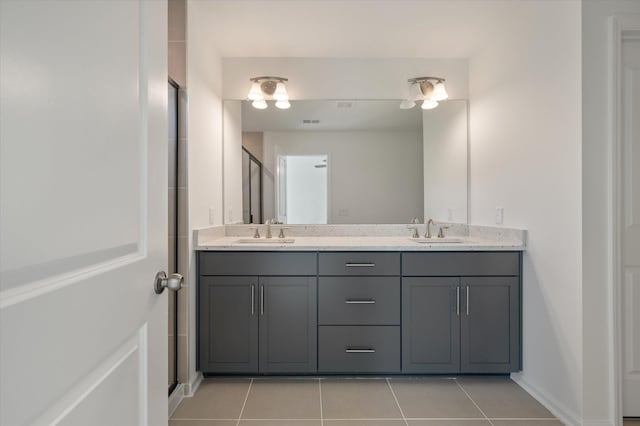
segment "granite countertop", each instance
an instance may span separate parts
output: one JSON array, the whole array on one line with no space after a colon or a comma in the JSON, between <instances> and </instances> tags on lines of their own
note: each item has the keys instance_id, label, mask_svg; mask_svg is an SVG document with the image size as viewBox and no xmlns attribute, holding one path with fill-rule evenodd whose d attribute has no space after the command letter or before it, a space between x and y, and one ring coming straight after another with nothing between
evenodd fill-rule
<instances>
[{"instance_id":1,"label":"granite countertop","mask_svg":"<svg viewBox=\"0 0 640 426\"><path fill-rule=\"evenodd\" d=\"M353 225L353 228L343 226L339 227L328 225L312 227L308 226L292 227L287 232L286 240L294 240L294 243L284 243L277 238L253 240L251 231L244 225L227 225L197 231L195 241L195 250L204 251L345 251L353 250L362 251L522 251L526 250L525 239L526 231L503 228L477 227L466 225L454 226L444 241L456 240L456 242L443 242L436 237L429 241L423 237L415 240L407 236L398 236L398 230L406 232L406 225L397 226L374 225L378 228L369 228L364 230L366 235L362 235L362 226Z\"/></svg>"}]
</instances>

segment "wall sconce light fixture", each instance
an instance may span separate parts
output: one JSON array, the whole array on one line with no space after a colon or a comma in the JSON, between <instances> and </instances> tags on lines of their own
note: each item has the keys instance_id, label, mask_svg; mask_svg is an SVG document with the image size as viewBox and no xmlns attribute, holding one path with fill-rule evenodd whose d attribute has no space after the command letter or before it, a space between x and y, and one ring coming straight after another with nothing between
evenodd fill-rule
<instances>
[{"instance_id":1,"label":"wall sconce light fixture","mask_svg":"<svg viewBox=\"0 0 640 426\"><path fill-rule=\"evenodd\" d=\"M268 76L261 76L259 77L249 78L252 83L247 98L252 101L252 107L259 109L266 109L268 106L266 100L275 100L275 106L280 109L286 109L290 108L289 98L285 84L288 80L287 78Z\"/></svg>"},{"instance_id":2,"label":"wall sconce light fixture","mask_svg":"<svg viewBox=\"0 0 640 426\"><path fill-rule=\"evenodd\" d=\"M445 78L435 77L416 77L408 80L409 86L409 96L399 104L401 109L408 109L412 108L416 105L416 101L422 100L422 109L432 109L438 106L439 102L448 98L444 82L445 82Z\"/></svg>"}]
</instances>

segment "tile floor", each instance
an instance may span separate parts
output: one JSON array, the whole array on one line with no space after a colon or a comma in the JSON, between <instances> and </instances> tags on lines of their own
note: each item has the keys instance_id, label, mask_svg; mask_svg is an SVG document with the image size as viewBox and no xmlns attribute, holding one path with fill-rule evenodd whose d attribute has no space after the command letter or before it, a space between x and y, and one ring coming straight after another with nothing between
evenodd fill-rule
<instances>
[{"instance_id":1,"label":"tile floor","mask_svg":"<svg viewBox=\"0 0 640 426\"><path fill-rule=\"evenodd\" d=\"M507 377L484 377L451 378L431 377L351 378L214 378L203 381L194 397L184 399L170 420L170 426L465 426L551 426L562 425L552 414L521 388Z\"/></svg>"}]
</instances>

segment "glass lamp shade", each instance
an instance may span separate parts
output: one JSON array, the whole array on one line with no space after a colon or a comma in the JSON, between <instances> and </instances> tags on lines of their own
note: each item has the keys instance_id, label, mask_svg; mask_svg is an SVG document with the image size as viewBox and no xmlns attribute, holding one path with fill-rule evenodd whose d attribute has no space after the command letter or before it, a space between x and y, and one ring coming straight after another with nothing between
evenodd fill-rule
<instances>
[{"instance_id":1,"label":"glass lamp shade","mask_svg":"<svg viewBox=\"0 0 640 426\"><path fill-rule=\"evenodd\" d=\"M409 109L413 108L416 104L415 101L408 99L404 99L400 104L400 109Z\"/></svg>"},{"instance_id":2,"label":"glass lamp shade","mask_svg":"<svg viewBox=\"0 0 640 426\"><path fill-rule=\"evenodd\" d=\"M422 104L421 108L426 110L435 108L440 104L436 101L431 99L425 99Z\"/></svg>"},{"instance_id":3,"label":"glass lamp shade","mask_svg":"<svg viewBox=\"0 0 640 426\"><path fill-rule=\"evenodd\" d=\"M415 83L410 86L408 100L412 100L414 101L423 99L424 97L419 84Z\"/></svg>"},{"instance_id":4,"label":"glass lamp shade","mask_svg":"<svg viewBox=\"0 0 640 426\"><path fill-rule=\"evenodd\" d=\"M434 101L440 101L444 100L448 98L448 94L446 90L445 86L443 82L440 82L435 85L431 98Z\"/></svg>"},{"instance_id":5,"label":"glass lamp shade","mask_svg":"<svg viewBox=\"0 0 640 426\"><path fill-rule=\"evenodd\" d=\"M278 100L277 102L276 100L275 106L280 109L289 109L291 105L290 104L288 100Z\"/></svg>"},{"instance_id":6,"label":"glass lamp shade","mask_svg":"<svg viewBox=\"0 0 640 426\"><path fill-rule=\"evenodd\" d=\"M252 102L252 106L257 109L266 109L268 105L267 106L267 102L263 99L259 100L255 100Z\"/></svg>"},{"instance_id":7,"label":"glass lamp shade","mask_svg":"<svg viewBox=\"0 0 640 426\"><path fill-rule=\"evenodd\" d=\"M248 99L253 101L264 100L264 96L260 87L260 84L257 82L253 82L251 86L251 88L248 94Z\"/></svg>"},{"instance_id":8,"label":"glass lamp shade","mask_svg":"<svg viewBox=\"0 0 640 426\"><path fill-rule=\"evenodd\" d=\"M274 91L273 98L277 101L286 101L289 99L288 94L286 90L285 84L281 82L278 82L276 86L275 93Z\"/></svg>"}]
</instances>

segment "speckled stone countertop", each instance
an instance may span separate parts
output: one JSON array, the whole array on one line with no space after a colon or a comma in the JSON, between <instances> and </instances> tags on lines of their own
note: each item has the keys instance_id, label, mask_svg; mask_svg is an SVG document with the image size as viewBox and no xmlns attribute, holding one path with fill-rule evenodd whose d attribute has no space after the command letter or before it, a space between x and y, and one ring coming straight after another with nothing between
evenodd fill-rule
<instances>
[{"instance_id":1,"label":"speckled stone countertop","mask_svg":"<svg viewBox=\"0 0 640 426\"><path fill-rule=\"evenodd\" d=\"M195 237L195 250L208 251L346 251L354 250L361 251L524 251L526 247L526 230L495 227L490 227L461 224L438 223L431 229L434 236L430 241L424 238L425 224L417 225L421 236L418 240L411 238L411 231L406 224L380 225L272 225L273 238L269 240L265 239L266 225L258 225L261 233L261 239L253 241L252 237L255 231L248 228L255 225L226 225L197 230ZM446 237L457 242L443 242L435 236L439 227L444 225L451 227L446 230ZM284 243L277 238L280 227L285 227L286 240L294 240L294 243Z\"/></svg>"}]
</instances>

